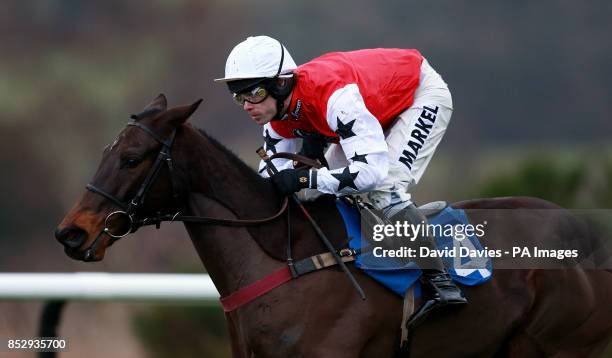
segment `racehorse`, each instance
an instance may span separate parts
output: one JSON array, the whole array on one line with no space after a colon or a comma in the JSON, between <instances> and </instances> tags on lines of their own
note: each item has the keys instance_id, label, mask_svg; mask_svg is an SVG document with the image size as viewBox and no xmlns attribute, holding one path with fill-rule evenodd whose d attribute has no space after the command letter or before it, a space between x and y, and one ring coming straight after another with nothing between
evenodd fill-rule
<instances>
[{"instance_id":1,"label":"racehorse","mask_svg":"<svg viewBox=\"0 0 612 358\"><path fill-rule=\"evenodd\" d=\"M108 247L120 237L138 228L136 217L152 218L166 214L176 217L176 211L193 216L211 216L230 220L268 218L257 225L232 226L210 223L185 222L185 226L202 261L222 298L284 266L288 231L292 236L293 255L298 259L325 251L311 226L290 204L288 218L278 215L282 200L271 184L216 141L187 122L201 102L167 109L166 96L159 95L120 133L115 142L105 148L102 160L90 185L57 228L55 235L71 258L86 261L102 261ZM466 307L435 313L413 332L409 357L597 357L605 347L612 331L612 274L606 271L588 271L577 267L560 270L496 270L491 281L476 287L462 287L470 301ZM402 299L374 281L353 266L348 266L367 295L362 301L338 267L320 270L290 281L226 315L234 357L392 357L398 354ZM345 229L335 206L333 197L326 196L306 205L337 248L345 244ZM554 204L535 198L512 197L464 201L452 205L458 208L558 208ZM500 222L489 223L490 227L516 227L515 234L534 235L509 214ZM556 235L572 235L565 225L558 228ZM482 218L470 217L471 221L477 222Z\"/></svg>"}]
</instances>

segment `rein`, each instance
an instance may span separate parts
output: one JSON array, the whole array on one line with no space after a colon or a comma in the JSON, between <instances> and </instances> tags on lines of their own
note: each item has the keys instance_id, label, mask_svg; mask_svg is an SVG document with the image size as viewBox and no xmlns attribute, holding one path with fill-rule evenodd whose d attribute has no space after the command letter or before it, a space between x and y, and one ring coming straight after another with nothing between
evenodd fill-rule
<instances>
[{"instance_id":1,"label":"rein","mask_svg":"<svg viewBox=\"0 0 612 358\"><path fill-rule=\"evenodd\" d=\"M164 215L153 218L144 219L141 226L157 224L166 221L178 221L205 224L213 224L227 226L234 226L238 227L245 226L255 226L273 221L281 216L288 208L288 199L286 198L282 201L282 205L278 212L271 216L257 219L230 219L209 217L174 215ZM153 222L147 223L143 222L150 219Z\"/></svg>"},{"instance_id":2,"label":"rein","mask_svg":"<svg viewBox=\"0 0 612 358\"><path fill-rule=\"evenodd\" d=\"M227 226L234 226L238 227L243 226L256 226L273 221L281 216L288 208L289 197L284 197L281 207L277 213L269 217L254 219L229 219L208 217L192 216L179 215L178 213L174 215L164 215L153 218L144 219L141 226L148 225L157 225L164 221L178 221L205 224L213 224ZM320 168L321 166L320 162L307 157L292 153L280 152L269 157L272 159L280 158L293 160L295 164L301 164L310 167ZM150 220L152 222L145 223L146 220Z\"/></svg>"}]
</instances>

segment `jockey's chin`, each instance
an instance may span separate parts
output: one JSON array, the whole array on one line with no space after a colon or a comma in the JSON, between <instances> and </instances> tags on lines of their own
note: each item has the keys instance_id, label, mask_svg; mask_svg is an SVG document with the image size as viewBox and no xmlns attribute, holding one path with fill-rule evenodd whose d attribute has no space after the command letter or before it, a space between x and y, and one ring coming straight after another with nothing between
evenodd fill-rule
<instances>
[{"instance_id":1,"label":"jockey's chin","mask_svg":"<svg viewBox=\"0 0 612 358\"><path fill-rule=\"evenodd\" d=\"M272 117L271 116L259 115L250 115L251 119L257 123L258 124L262 126L271 121Z\"/></svg>"}]
</instances>

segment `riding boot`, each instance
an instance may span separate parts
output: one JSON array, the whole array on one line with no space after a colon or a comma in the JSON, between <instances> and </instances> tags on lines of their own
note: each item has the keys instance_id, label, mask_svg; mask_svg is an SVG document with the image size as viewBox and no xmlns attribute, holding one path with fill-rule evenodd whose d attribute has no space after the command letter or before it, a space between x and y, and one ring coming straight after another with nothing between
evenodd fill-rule
<instances>
[{"instance_id":1,"label":"riding boot","mask_svg":"<svg viewBox=\"0 0 612 358\"><path fill-rule=\"evenodd\" d=\"M423 277L426 282L434 292L432 299L438 301L443 305L460 305L465 304L468 302L462 291L454 282L445 269L425 269L423 272Z\"/></svg>"},{"instance_id":2,"label":"riding boot","mask_svg":"<svg viewBox=\"0 0 612 358\"><path fill-rule=\"evenodd\" d=\"M466 304L467 300L462 291L453 281L451 277L446 270L440 257L427 257L423 258L419 257L416 262L422 269L425 283L430 289L433 295L431 299L439 305L457 305ZM418 209L414 204L410 204L390 218L392 223L399 221L406 221L413 225L427 225L427 218ZM424 230L426 235L418 238L420 246L425 246L432 250L437 249L434 236L428 234L428 230Z\"/></svg>"}]
</instances>

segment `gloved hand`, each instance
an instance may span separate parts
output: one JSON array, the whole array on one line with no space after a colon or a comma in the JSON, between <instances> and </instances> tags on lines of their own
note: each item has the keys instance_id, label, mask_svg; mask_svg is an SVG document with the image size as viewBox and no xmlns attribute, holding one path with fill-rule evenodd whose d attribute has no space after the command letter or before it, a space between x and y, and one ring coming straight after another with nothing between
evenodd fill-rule
<instances>
[{"instance_id":1,"label":"gloved hand","mask_svg":"<svg viewBox=\"0 0 612 358\"><path fill-rule=\"evenodd\" d=\"M284 195L289 195L305 188L316 188L316 170L311 170L313 171L312 175L314 183L311 180L310 170L306 169L285 169L272 176L271 179L278 191Z\"/></svg>"}]
</instances>

